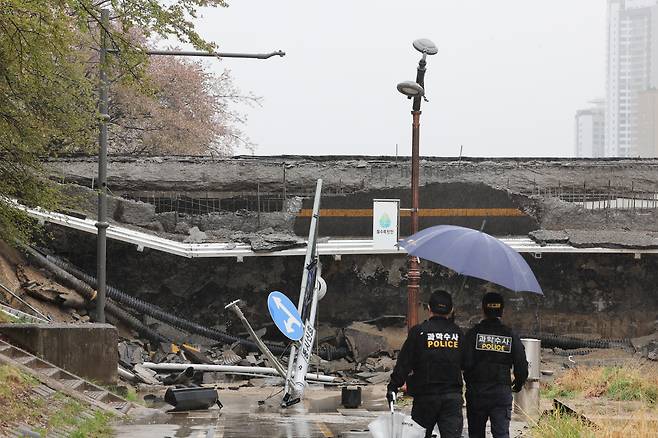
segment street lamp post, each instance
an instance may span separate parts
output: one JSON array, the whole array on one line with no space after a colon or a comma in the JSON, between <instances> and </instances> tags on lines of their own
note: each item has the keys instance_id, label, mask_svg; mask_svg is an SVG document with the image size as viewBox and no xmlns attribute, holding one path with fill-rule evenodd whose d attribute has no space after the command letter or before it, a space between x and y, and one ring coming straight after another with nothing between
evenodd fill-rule
<instances>
[{"instance_id":1,"label":"street lamp post","mask_svg":"<svg viewBox=\"0 0 658 438\"><path fill-rule=\"evenodd\" d=\"M419 145L421 105L422 99L425 99L424 78L426 70L426 56L437 54L438 50L433 42L427 39L420 39L413 42L414 48L423 54L417 68L416 82L408 81L397 84L398 91L412 99L412 153L411 186L411 234L418 232L419 224L418 218L419 206ZM418 259L413 256L409 256L407 325L409 329L418 323L418 300L420 285L420 273Z\"/></svg>"},{"instance_id":2,"label":"street lamp post","mask_svg":"<svg viewBox=\"0 0 658 438\"><path fill-rule=\"evenodd\" d=\"M109 118L108 109L108 95L107 62L107 46L109 23L109 10L103 9L101 13L101 45L99 65L99 104L100 122L99 145L98 174L98 212L96 225L97 229L97 276L96 317L98 323L105 323L106 281L106 232L109 225L107 218L107 160L108 122Z\"/></svg>"},{"instance_id":3,"label":"street lamp post","mask_svg":"<svg viewBox=\"0 0 658 438\"><path fill-rule=\"evenodd\" d=\"M101 323L105 323L106 281L106 231L109 225L107 218L107 167L108 139L107 124L109 120L108 105L107 54L118 54L118 50L108 48L109 9L102 9L100 22L101 26L101 39L99 75L100 79L99 90L99 102L100 124L98 172L98 218L96 224L98 230L97 237L97 277L98 281L96 303L96 320ZM153 50L144 52L148 56L181 56L231 58L268 59L274 56L284 57L286 52L280 51L259 54L188 51L177 51Z\"/></svg>"}]
</instances>

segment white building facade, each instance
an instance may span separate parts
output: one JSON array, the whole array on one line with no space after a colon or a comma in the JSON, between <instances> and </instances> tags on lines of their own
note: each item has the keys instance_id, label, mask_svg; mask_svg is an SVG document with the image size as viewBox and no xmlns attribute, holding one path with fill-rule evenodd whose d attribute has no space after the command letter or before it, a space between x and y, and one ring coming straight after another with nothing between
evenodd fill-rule
<instances>
[{"instance_id":1,"label":"white building facade","mask_svg":"<svg viewBox=\"0 0 658 438\"><path fill-rule=\"evenodd\" d=\"M610 157L626 157L635 155L636 146L638 141L638 106L639 94L658 85L658 0L608 0L608 41L606 109L605 116L605 140L604 155Z\"/></svg>"},{"instance_id":2,"label":"white building facade","mask_svg":"<svg viewBox=\"0 0 658 438\"><path fill-rule=\"evenodd\" d=\"M594 106L590 108L577 111L575 118L575 156L581 158L599 158L605 156L605 108L603 99L592 102Z\"/></svg>"}]
</instances>

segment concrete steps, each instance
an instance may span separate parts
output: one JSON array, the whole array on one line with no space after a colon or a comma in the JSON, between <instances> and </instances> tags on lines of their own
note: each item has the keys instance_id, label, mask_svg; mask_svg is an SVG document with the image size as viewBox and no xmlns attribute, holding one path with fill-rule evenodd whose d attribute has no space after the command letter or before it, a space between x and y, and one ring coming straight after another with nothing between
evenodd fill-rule
<instances>
[{"instance_id":1,"label":"concrete steps","mask_svg":"<svg viewBox=\"0 0 658 438\"><path fill-rule=\"evenodd\" d=\"M96 408L111 412L119 416L127 415L134 409L142 408L93 383L85 380L60 368L0 339L0 363L12 365L37 378L42 384L35 390L39 395L48 396L58 391L91 405Z\"/></svg>"}]
</instances>

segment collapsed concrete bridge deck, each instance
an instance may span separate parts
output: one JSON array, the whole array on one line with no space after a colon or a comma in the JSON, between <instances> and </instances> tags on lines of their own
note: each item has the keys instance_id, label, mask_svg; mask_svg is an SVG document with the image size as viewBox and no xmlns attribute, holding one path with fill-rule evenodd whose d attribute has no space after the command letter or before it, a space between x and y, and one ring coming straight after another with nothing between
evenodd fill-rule
<instances>
[{"instance_id":1,"label":"collapsed concrete bridge deck","mask_svg":"<svg viewBox=\"0 0 658 438\"><path fill-rule=\"evenodd\" d=\"M240 157L221 159L206 157L112 157L108 171L109 186L112 194L139 202L118 204L113 216L119 222L157 231L164 238L186 233L195 225L212 241L222 241L228 233L216 230L229 230L247 233L267 230L305 236L308 230L311 196L316 178L323 178L322 218L321 235L329 237L360 239L372 237L372 199L400 199L403 209L410 206L410 163L408 158L382 157ZM526 159L447 158L425 157L421 161L420 228L441 224L455 224L479 229L486 219L485 232L500 236L524 236L536 230L562 231L575 230L570 237L543 234L546 243L573 241L579 247L615 246L633 247L636 242L655 237L645 233L658 232L658 159ZM54 179L93 189L97 168L95 158L52 159L46 163ZM586 234L593 231L610 232L642 232L627 241L619 234ZM409 230L409 211L401 211L401 235ZM95 200L92 196L84 211L91 217L95 214Z\"/></svg>"},{"instance_id":2,"label":"collapsed concrete bridge deck","mask_svg":"<svg viewBox=\"0 0 658 438\"><path fill-rule=\"evenodd\" d=\"M267 290L281 290L294 296L299 287L300 248L306 235L310 195L318 176L324 180L320 234L324 238L323 273L330 287L319 317L336 325L386 314L402 314L406 308L406 254L378 254L368 248L372 227L372 198L399 198L404 208L409 206L409 159L389 157L240 157L222 160L198 157L160 157L138 158L112 157L109 168L109 183L113 196L110 201L111 230L123 229L146 234L149 239L170 241L181 248L222 250L228 257L183 258L144 246L144 252L135 251L141 245L132 239L108 242L108 283L197 321L223 325L222 306L238 297L248 300L250 314L261 315ZM424 159L421 167L421 207L427 211L422 227L448 222L477 228L486 220L485 231L517 243L546 293L542 303L507 293L512 324L522 328L567 333L589 333L614 338L647 334L653 330L658 300L656 291L658 258L651 255L658 249L657 160L495 159ZM92 273L95 268L94 212L96 164L94 158L70 158L47 162L56 181L78 184L71 189L82 198L78 220L91 230L83 233L57 227L50 248ZM420 295L425 298L435 288L457 289L462 280L438 266L424 263ZM493 287L470 280L465 292L457 301L458 310L474 318L481 292ZM273 252L262 240L285 236L286 250ZM403 217L401 234L407 234L407 225ZM550 252L560 247L565 253Z\"/></svg>"}]
</instances>

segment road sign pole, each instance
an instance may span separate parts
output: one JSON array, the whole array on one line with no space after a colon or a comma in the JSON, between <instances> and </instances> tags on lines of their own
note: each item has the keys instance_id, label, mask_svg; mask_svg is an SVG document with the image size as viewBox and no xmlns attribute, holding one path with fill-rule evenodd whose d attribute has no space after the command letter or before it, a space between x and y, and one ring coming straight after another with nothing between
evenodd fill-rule
<instances>
[{"instance_id":1,"label":"road sign pole","mask_svg":"<svg viewBox=\"0 0 658 438\"><path fill-rule=\"evenodd\" d=\"M280 375L285 379L287 378L286 371L278 360L255 332L238 305L239 300L235 300L227 305L224 309L229 309L233 311L243 323L261 351L272 363L273 368L275 368Z\"/></svg>"},{"instance_id":2,"label":"road sign pole","mask_svg":"<svg viewBox=\"0 0 658 438\"><path fill-rule=\"evenodd\" d=\"M312 291L311 306L304 325L304 335L302 339L295 364L295 372L293 380L293 385L292 392L295 396L293 398L300 398L303 394L306 384L306 375L310 361L314 339L316 335L316 331L314 325L318 302L317 297L316 279L320 277L320 267L318 266L316 270L316 274L312 279L314 283Z\"/></svg>"},{"instance_id":3,"label":"road sign pole","mask_svg":"<svg viewBox=\"0 0 658 438\"><path fill-rule=\"evenodd\" d=\"M320 204L322 185L322 178L317 180L312 216L309 229L309 234L304 264L298 304L298 310L304 321L304 333L299 351L292 345L288 365L285 392L280 406L285 407L298 402L303 394L305 383L305 377L308 366L308 361L303 359L307 356L304 346L310 338L311 348L315 334L315 330L313 326L317 305L317 290L315 286L319 273L313 277L314 286L311 290L312 296L308 296L309 286L308 288L309 275L314 263L319 264L316 245L318 233L318 226L320 211ZM288 385L291 380L295 385Z\"/></svg>"}]
</instances>

